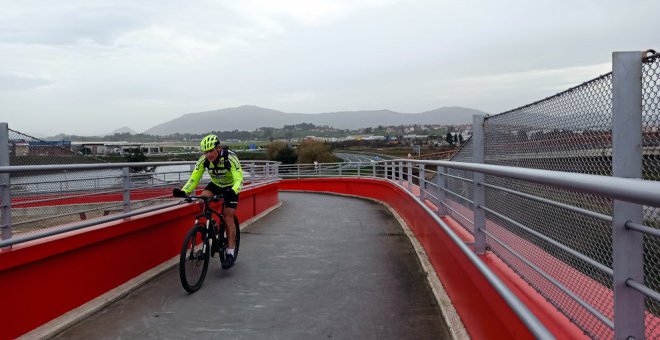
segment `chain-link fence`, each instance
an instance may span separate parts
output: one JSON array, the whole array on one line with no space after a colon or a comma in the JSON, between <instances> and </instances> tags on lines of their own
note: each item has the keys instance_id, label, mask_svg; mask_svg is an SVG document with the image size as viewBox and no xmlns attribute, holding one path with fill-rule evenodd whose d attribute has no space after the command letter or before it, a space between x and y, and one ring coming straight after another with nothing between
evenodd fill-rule
<instances>
[{"instance_id":1,"label":"chain-link fence","mask_svg":"<svg viewBox=\"0 0 660 340\"><path fill-rule=\"evenodd\" d=\"M642 75L642 137L643 155L642 160L643 178L656 181L660 180L660 53L655 55L644 59ZM646 234L644 244L645 284L656 291L660 291L660 237ZM644 218L645 224L660 229L660 209L653 207L644 207ZM654 315L660 315L660 303L652 298L646 298L645 302L648 312ZM647 333L655 334L660 326L659 322L649 321L647 325Z\"/></svg>"},{"instance_id":2,"label":"chain-link fence","mask_svg":"<svg viewBox=\"0 0 660 340\"><path fill-rule=\"evenodd\" d=\"M502 177L486 176L486 200L488 208L497 213L486 211L486 230L494 237L507 243L513 249L526 249L529 253L524 255L531 263L525 263L489 236L487 245L515 271L586 333L595 338L613 337L613 298L611 269L613 265L612 199ZM612 175L612 154L613 74L609 73L543 100L497 115L485 118L484 127L485 162L491 164L608 176ZM656 180L660 179L660 166L658 158L660 142L660 56L644 58L642 66L642 175L644 179ZM656 291L660 291L660 240L648 234L645 238L645 284ZM449 205L460 205L465 210L472 210L472 204L467 202L474 197L469 183L448 177L447 181L448 189L463 193L466 199L450 198ZM645 206L643 224L658 228L658 208ZM453 157L451 161L472 162L472 148L469 142ZM467 229L473 231L473 224L453 210L447 212ZM660 316L660 305L653 299L647 298L647 313ZM655 334L655 318L647 318L646 335ZM450 172L464 178L473 178L471 173L455 170ZM570 206L566 208L546 203L542 198ZM532 266L550 274L550 278L540 275ZM533 199L512 192L522 193L542 199ZM585 215L580 209L596 213Z\"/></svg>"},{"instance_id":3,"label":"chain-link fence","mask_svg":"<svg viewBox=\"0 0 660 340\"><path fill-rule=\"evenodd\" d=\"M41 232L51 228L62 228L68 225L86 220L119 213L124 211L124 178L121 168L105 169L26 171L10 173L10 184L12 229L11 234L15 236ZM70 164L100 164L106 162L89 155L84 155L69 141L46 141L8 128L9 166L40 166ZM136 167L129 169L127 178L132 195L127 205L132 209L160 203L171 200L165 187L167 183L166 178L168 170Z\"/></svg>"},{"instance_id":4,"label":"chain-link fence","mask_svg":"<svg viewBox=\"0 0 660 340\"><path fill-rule=\"evenodd\" d=\"M46 141L8 128L9 150L9 161L11 166L28 165L67 164L77 164L100 163L105 162L97 158L90 156L85 156L75 148L71 141Z\"/></svg>"}]
</instances>

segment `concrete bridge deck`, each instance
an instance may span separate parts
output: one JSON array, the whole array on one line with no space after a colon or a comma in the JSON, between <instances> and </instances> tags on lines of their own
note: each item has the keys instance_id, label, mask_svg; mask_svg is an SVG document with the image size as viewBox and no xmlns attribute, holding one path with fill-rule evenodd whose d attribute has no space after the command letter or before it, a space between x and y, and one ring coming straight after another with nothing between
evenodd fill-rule
<instances>
[{"instance_id":1,"label":"concrete bridge deck","mask_svg":"<svg viewBox=\"0 0 660 340\"><path fill-rule=\"evenodd\" d=\"M190 295L182 289L178 275L178 267L171 268L122 299L105 308L84 321L58 335L61 339L103 338L108 339L130 338L179 339L183 338L216 339L429 339L449 338L449 333L414 250L397 221L384 206L364 199L318 194L281 192L282 206L243 231L239 258L235 267L227 271L221 271L217 257L212 259L204 285L198 292Z\"/></svg>"}]
</instances>

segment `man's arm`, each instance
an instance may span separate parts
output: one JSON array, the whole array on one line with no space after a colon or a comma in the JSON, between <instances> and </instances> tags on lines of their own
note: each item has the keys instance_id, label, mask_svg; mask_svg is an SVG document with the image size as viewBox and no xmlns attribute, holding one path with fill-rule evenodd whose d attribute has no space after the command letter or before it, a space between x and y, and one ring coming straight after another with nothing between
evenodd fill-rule
<instances>
[{"instance_id":1,"label":"man's arm","mask_svg":"<svg viewBox=\"0 0 660 340\"><path fill-rule=\"evenodd\" d=\"M188 195L193 192L196 188L205 170L204 167L205 158L203 155L197 162L193 171L187 183L183 186L182 190Z\"/></svg>"},{"instance_id":2,"label":"man's arm","mask_svg":"<svg viewBox=\"0 0 660 340\"><path fill-rule=\"evenodd\" d=\"M231 171L233 180L233 184L232 189L237 195L242 188L243 174L238 157L231 153L228 157L231 165Z\"/></svg>"}]
</instances>

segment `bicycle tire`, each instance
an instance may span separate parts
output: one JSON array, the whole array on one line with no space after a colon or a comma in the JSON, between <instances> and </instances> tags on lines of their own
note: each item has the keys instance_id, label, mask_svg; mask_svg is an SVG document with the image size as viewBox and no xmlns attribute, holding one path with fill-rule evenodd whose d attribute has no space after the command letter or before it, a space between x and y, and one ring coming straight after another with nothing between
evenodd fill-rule
<instances>
[{"instance_id":1,"label":"bicycle tire","mask_svg":"<svg viewBox=\"0 0 660 340\"><path fill-rule=\"evenodd\" d=\"M203 225L197 224L190 229L186 235L180 254L179 269L181 282L184 289L190 293L193 293L201 288L205 278L208 268L210 251L208 239L206 236L206 230Z\"/></svg>"},{"instance_id":2,"label":"bicycle tire","mask_svg":"<svg viewBox=\"0 0 660 340\"><path fill-rule=\"evenodd\" d=\"M236 239L236 246L234 250L234 259L237 260L239 250L240 246L240 226L238 218L234 215L234 222L236 230L235 241ZM223 220L220 226L220 235L222 238L222 242L224 245L228 245L228 242L225 230L226 230L226 225ZM224 256L224 254L221 254L221 262L223 262Z\"/></svg>"}]
</instances>

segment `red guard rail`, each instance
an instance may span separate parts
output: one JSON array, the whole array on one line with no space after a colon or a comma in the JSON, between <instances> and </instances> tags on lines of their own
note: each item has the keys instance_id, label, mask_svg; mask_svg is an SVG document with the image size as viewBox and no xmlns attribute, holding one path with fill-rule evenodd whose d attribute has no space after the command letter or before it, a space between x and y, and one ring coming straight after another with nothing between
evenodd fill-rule
<instances>
[{"instance_id":1,"label":"red guard rail","mask_svg":"<svg viewBox=\"0 0 660 340\"><path fill-rule=\"evenodd\" d=\"M9 249L0 250L0 289L2 293L0 315L0 339L16 338L114 289L145 272L166 262L178 254L186 232L192 225L194 217L199 211L197 203L174 207L100 225L16 245ZM241 191L241 202L237 210L237 217L244 222L278 204L278 181Z\"/></svg>"}]
</instances>

